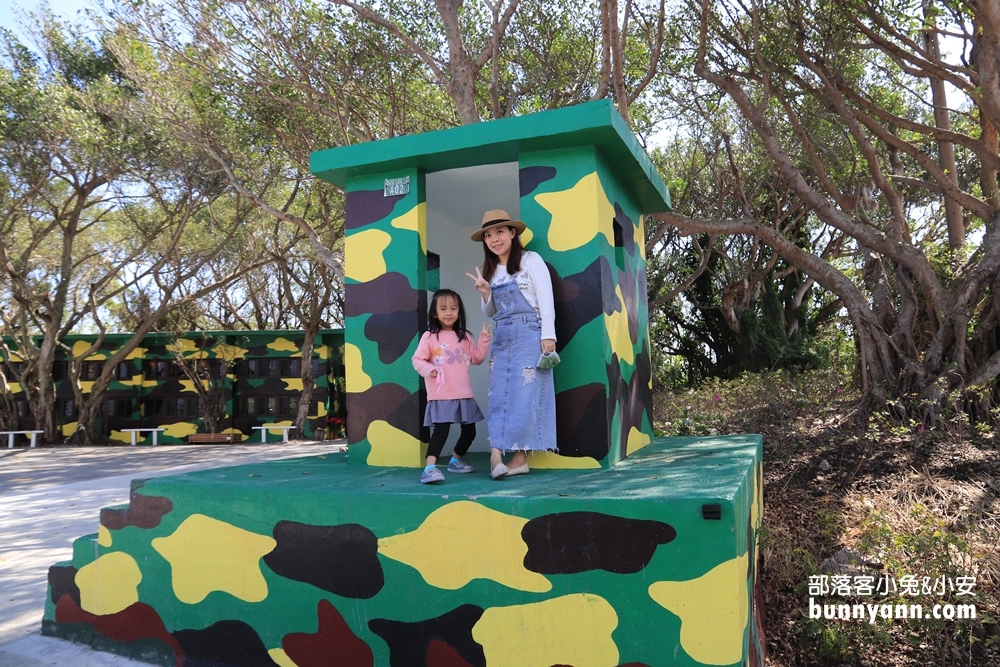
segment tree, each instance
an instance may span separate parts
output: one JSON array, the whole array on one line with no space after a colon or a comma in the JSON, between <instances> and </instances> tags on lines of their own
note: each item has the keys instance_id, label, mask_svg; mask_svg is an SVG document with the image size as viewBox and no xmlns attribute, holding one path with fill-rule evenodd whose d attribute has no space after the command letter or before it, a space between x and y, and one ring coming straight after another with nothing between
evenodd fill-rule
<instances>
[{"instance_id":1,"label":"tree","mask_svg":"<svg viewBox=\"0 0 1000 667\"><path fill-rule=\"evenodd\" d=\"M309 241L316 256L338 275L342 275L341 260L317 229L290 206L299 185L310 179L309 156L314 150L422 129L415 119L422 113L432 116L442 113L442 104L412 73L412 65L401 62L396 49L381 34L305 3L290 0L261 7L205 0L196 4L171 0L161 3L119 5L106 20L115 37L108 40L121 64L141 91L146 109L171 129L174 138L203 152L213 162L212 171L243 197L253 202L267 215L295 226ZM326 183L313 183L309 187L334 189Z\"/></svg>"},{"instance_id":2,"label":"tree","mask_svg":"<svg viewBox=\"0 0 1000 667\"><path fill-rule=\"evenodd\" d=\"M996 175L998 165L996 129L1000 114L998 78L1000 19L990 3L948 4L928 0L915 15L913 3L859 0L812 5L790 0L758 3L747 13L732 3L707 1L687 4L681 17L694 39L689 46L696 75L729 98L758 137L778 175L829 236L844 235L852 262L830 260L797 244L795 236L767 221L744 215L707 220L674 214L661 219L685 234L746 234L762 241L840 300L847 311L858 344L860 386L875 405L891 403L904 412L933 419L954 400L972 399L1000 373L997 337L1000 315L996 298L1000 245ZM971 233L960 248L948 248L945 199L960 207ZM951 130L933 110L935 79L949 82L962 98L947 109ZM945 31L960 47L952 61L944 59L928 37ZM955 145L956 170L941 167L940 143Z\"/></svg>"},{"instance_id":3,"label":"tree","mask_svg":"<svg viewBox=\"0 0 1000 667\"><path fill-rule=\"evenodd\" d=\"M233 288L209 295L203 311L223 329L302 329L304 333L300 354L302 358L301 375L302 384L294 426L303 432L310 407L315 383L311 362L316 337L320 329L343 325L343 285L339 276L317 258L296 228L274 221L259 227L267 232L259 252L273 259L272 263L243 275ZM305 183L297 193L294 203L294 209L328 239L331 248L335 248L342 232L343 212L329 210L339 205L341 198L328 197L330 190L326 188L311 188ZM327 225L322 221L333 221L334 225Z\"/></svg>"},{"instance_id":4,"label":"tree","mask_svg":"<svg viewBox=\"0 0 1000 667\"><path fill-rule=\"evenodd\" d=\"M105 265L101 276L83 267L101 256L98 244L83 248L81 238L99 229L114 194L110 186L126 169L127 133L95 112L94 97L112 94L116 84L113 63L74 34L66 35L58 24L42 22L44 55L50 67L42 68L37 57L6 31L1 35L0 99L3 106L0 152L0 268L3 274L6 306L0 313L7 334L15 338L23 365L17 376L44 441L53 442L57 436L51 408L55 401L52 367L60 338L92 312L112 280L114 259Z\"/></svg>"},{"instance_id":5,"label":"tree","mask_svg":"<svg viewBox=\"0 0 1000 667\"><path fill-rule=\"evenodd\" d=\"M8 34L1 80L6 108L0 200L0 264L9 300L0 317L24 361L17 376L45 442L55 442L53 363L59 348L69 355L69 378L80 413L74 442L88 444L101 439L97 430L105 393L116 367L159 322L177 308L227 284L261 261L236 240L244 225L241 217L221 215L219 182L204 175L198 155L165 135L141 113L135 89L107 50L43 15L39 24L45 66ZM109 356L89 392L83 392L80 381L81 362L101 347L106 329L105 320L129 294L144 293L147 306L133 318L133 338ZM85 329L99 333L96 342L86 350L64 348L61 342L69 333ZM219 274L209 270L209 260L227 254L233 261Z\"/></svg>"},{"instance_id":6,"label":"tree","mask_svg":"<svg viewBox=\"0 0 1000 667\"><path fill-rule=\"evenodd\" d=\"M511 20L521 0L495 0L464 8L462 0L435 0L435 12L425 3L407 1L386 3L380 12L368 4L349 0L331 0L336 4L348 7L363 19L384 29L401 42L425 65L435 80L452 100L462 125L472 124L482 120L477 104L477 79L488 63L493 62L489 83L491 106L495 114L499 116L500 47ZM447 59L437 55L441 43L447 44ZM489 26L488 31L480 30L483 25Z\"/></svg>"},{"instance_id":7,"label":"tree","mask_svg":"<svg viewBox=\"0 0 1000 667\"><path fill-rule=\"evenodd\" d=\"M840 307L833 295L816 288L816 283L769 246L753 236L704 234L681 235L675 227L654 221L647 226L648 295L652 325L658 334L653 340L660 353L683 358L688 384L710 377L730 378L746 371L809 367L824 364L824 353L813 342L824 326L836 320ZM686 216L752 217L782 229L802 247L832 260L840 261L844 235L828 236L820 231L807 208L758 155L762 149L752 128L716 93L700 89L697 81L676 82L666 98L679 124L674 136L653 154L654 161L669 183L676 214Z\"/></svg>"},{"instance_id":8,"label":"tree","mask_svg":"<svg viewBox=\"0 0 1000 667\"><path fill-rule=\"evenodd\" d=\"M166 346L174 356L174 362L190 382L199 399L201 416L206 433L217 433L222 420L226 415L228 397L226 392L228 376L236 364L240 352L246 342L240 338L223 335L213 336L204 336L194 341L175 335L174 340ZM211 347L211 354L205 349Z\"/></svg>"}]
</instances>

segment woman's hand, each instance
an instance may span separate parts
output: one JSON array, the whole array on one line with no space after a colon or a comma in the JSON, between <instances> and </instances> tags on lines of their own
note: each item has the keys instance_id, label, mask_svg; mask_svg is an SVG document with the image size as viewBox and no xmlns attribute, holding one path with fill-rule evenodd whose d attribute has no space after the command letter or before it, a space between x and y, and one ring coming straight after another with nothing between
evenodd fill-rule
<instances>
[{"instance_id":1,"label":"woman's hand","mask_svg":"<svg viewBox=\"0 0 1000 667\"><path fill-rule=\"evenodd\" d=\"M482 326L482 329L479 337L483 340L488 341L491 339L491 332L490 328L485 321Z\"/></svg>"},{"instance_id":2,"label":"woman's hand","mask_svg":"<svg viewBox=\"0 0 1000 667\"><path fill-rule=\"evenodd\" d=\"M555 351L556 343L555 339L541 339L541 349L542 353L551 353Z\"/></svg>"},{"instance_id":3,"label":"woman's hand","mask_svg":"<svg viewBox=\"0 0 1000 667\"><path fill-rule=\"evenodd\" d=\"M491 292L491 288L489 282L484 279L478 266L476 268L476 275L474 276L468 272L466 275L475 282L475 288L481 293L484 303L488 302Z\"/></svg>"}]
</instances>

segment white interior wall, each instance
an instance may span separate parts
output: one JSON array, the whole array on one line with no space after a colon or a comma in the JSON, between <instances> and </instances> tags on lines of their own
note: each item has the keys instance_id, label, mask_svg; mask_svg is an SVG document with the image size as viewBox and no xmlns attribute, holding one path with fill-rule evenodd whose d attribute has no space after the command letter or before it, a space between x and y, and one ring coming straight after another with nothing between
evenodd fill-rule
<instances>
[{"instance_id":1,"label":"white interior wall","mask_svg":"<svg viewBox=\"0 0 1000 667\"><path fill-rule=\"evenodd\" d=\"M465 273L475 274L475 267L483 265L482 244L471 241L469 236L480 227L484 211L503 208L513 219L519 218L519 187L518 164L514 162L470 167L426 174L427 232L427 250L440 255L440 287L455 290L462 298L466 312L468 328L477 340L483 321L493 324L482 312L480 295ZM488 360L481 365L469 367L475 397L485 416L488 405ZM488 451L488 428L485 420L477 424L477 437L470 451ZM449 455L458 436L459 427L453 426L442 454Z\"/></svg>"}]
</instances>

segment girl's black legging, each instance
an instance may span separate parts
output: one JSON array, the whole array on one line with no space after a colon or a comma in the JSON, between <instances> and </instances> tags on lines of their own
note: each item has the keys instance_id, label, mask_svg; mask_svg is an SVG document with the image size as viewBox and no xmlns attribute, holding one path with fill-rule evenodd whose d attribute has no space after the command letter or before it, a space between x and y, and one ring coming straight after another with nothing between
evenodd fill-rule
<instances>
[{"instance_id":1,"label":"girl's black legging","mask_svg":"<svg viewBox=\"0 0 1000 667\"><path fill-rule=\"evenodd\" d=\"M428 447L427 456L440 457L442 449L448 437L451 423L435 423ZM464 456L468 450L476 436L476 428L475 423L461 424L460 435L454 447L454 454L458 457Z\"/></svg>"}]
</instances>

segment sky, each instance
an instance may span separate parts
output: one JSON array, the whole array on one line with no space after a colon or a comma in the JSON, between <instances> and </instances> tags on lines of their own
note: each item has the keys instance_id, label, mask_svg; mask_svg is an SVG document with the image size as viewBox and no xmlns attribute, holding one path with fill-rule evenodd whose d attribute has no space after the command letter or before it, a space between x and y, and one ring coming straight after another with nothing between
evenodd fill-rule
<instances>
[{"instance_id":1,"label":"sky","mask_svg":"<svg viewBox=\"0 0 1000 667\"><path fill-rule=\"evenodd\" d=\"M29 14L39 8L43 3L38 0L0 0L0 27L6 28L10 30L23 40L28 40L29 37L23 28ZM67 18L76 18L79 11L81 19L83 10L92 6L90 0L55 0L48 3L51 9L57 14Z\"/></svg>"}]
</instances>

